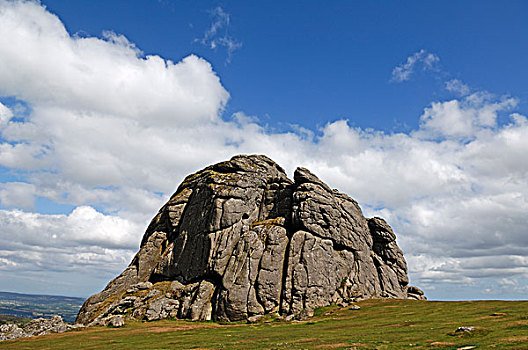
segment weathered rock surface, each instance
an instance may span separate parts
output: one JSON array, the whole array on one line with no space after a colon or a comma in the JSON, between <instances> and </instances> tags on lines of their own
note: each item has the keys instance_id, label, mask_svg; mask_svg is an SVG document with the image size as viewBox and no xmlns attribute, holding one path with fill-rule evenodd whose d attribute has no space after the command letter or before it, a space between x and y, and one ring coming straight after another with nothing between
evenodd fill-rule
<instances>
[{"instance_id":1,"label":"weathered rock surface","mask_svg":"<svg viewBox=\"0 0 528 350\"><path fill-rule=\"evenodd\" d=\"M58 315L48 319L40 318L30 321L21 327L15 324L5 324L0 326L0 341L18 338L35 336L44 335L52 333L61 333L71 329L79 327L66 323L62 320L62 317Z\"/></svg>"},{"instance_id":2,"label":"weathered rock surface","mask_svg":"<svg viewBox=\"0 0 528 350\"><path fill-rule=\"evenodd\" d=\"M230 161L215 164L187 177L150 223L142 240L140 249L128 268L101 292L89 298L80 310L76 323L89 324L107 324L117 315L148 320L167 318L186 318L196 320L240 320L266 314L306 315L316 308L334 303L347 303L354 300L379 297L424 299L423 293L416 287L408 288L407 266L392 229L382 218L364 218L359 205L350 197L331 189L307 169L297 168L292 182L283 169L266 156L234 156Z\"/></svg>"}]
</instances>

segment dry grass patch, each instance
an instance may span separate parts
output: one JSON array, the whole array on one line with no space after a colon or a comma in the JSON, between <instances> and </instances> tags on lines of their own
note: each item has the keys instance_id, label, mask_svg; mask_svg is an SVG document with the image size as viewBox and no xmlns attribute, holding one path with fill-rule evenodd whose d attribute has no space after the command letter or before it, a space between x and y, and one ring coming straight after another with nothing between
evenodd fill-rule
<instances>
[{"instance_id":1,"label":"dry grass patch","mask_svg":"<svg viewBox=\"0 0 528 350\"><path fill-rule=\"evenodd\" d=\"M333 344L325 344L319 345L315 348L320 349L330 349L344 347L350 346L350 344L342 343L337 343Z\"/></svg>"},{"instance_id":2,"label":"dry grass patch","mask_svg":"<svg viewBox=\"0 0 528 350\"><path fill-rule=\"evenodd\" d=\"M456 344L449 342L433 342L429 344L429 346L436 347L448 347L453 346Z\"/></svg>"},{"instance_id":3,"label":"dry grass patch","mask_svg":"<svg viewBox=\"0 0 528 350\"><path fill-rule=\"evenodd\" d=\"M500 339L501 342L528 342L528 335L522 335L517 336L512 336Z\"/></svg>"}]
</instances>

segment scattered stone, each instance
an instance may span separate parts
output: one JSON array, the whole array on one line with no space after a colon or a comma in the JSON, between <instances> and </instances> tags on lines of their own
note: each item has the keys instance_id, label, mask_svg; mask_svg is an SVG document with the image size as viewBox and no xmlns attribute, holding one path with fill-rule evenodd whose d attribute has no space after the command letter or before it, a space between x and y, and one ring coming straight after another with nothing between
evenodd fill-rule
<instances>
[{"instance_id":1,"label":"scattered stone","mask_svg":"<svg viewBox=\"0 0 528 350\"><path fill-rule=\"evenodd\" d=\"M489 316L496 317L500 317L507 316L507 314L505 313L494 313Z\"/></svg>"},{"instance_id":2,"label":"scattered stone","mask_svg":"<svg viewBox=\"0 0 528 350\"><path fill-rule=\"evenodd\" d=\"M284 319L284 321L288 322L292 321L295 317L296 315L291 314L287 316Z\"/></svg>"},{"instance_id":3,"label":"scattered stone","mask_svg":"<svg viewBox=\"0 0 528 350\"><path fill-rule=\"evenodd\" d=\"M304 309L294 318L299 321L303 321L307 320L312 317L314 313L313 310L309 309Z\"/></svg>"},{"instance_id":4,"label":"scattered stone","mask_svg":"<svg viewBox=\"0 0 528 350\"><path fill-rule=\"evenodd\" d=\"M124 326L125 325L125 321L124 317L120 315L113 316L110 320L109 324L113 327L119 328Z\"/></svg>"},{"instance_id":5,"label":"scattered stone","mask_svg":"<svg viewBox=\"0 0 528 350\"><path fill-rule=\"evenodd\" d=\"M61 316L56 315L48 319L40 318L32 320L25 324L22 328L14 324L5 324L0 327L0 340L6 340L18 338L50 334L51 333L62 333L73 328L76 328L80 326L75 327L63 321Z\"/></svg>"},{"instance_id":6,"label":"scattered stone","mask_svg":"<svg viewBox=\"0 0 528 350\"><path fill-rule=\"evenodd\" d=\"M470 326L468 327L458 327L455 331L455 333L468 332L472 332L475 328L476 327Z\"/></svg>"},{"instance_id":7,"label":"scattered stone","mask_svg":"<svg viewBox=\"0 0 528 350\"><path fill-rule=\"evenodd\" d=\"M15 324L5 324L0 326L0 341L7 340L29 336L30 335L25 334L23 330Z\"/></svg>"},{"instance_id":8,"label":"scattered stone","mask_svg":"<svg viewBox=\"0 0 528 350\"><path fill-rule=\"evenodd\" d=\"M426 300L424 293L418 287L408 287L407 266L402 252L396 243L396 236L389 225L381 218L365 218L357 202L345 194L330 188L307 169L297 168L292 182L281 167L265 156L234 156L228 161L212 165L186 178L148 226L139 250L129 266L101 292L90 297L80 310L76 324L106 324L115 315L150 321L170 317L199 320L237 321L268 314L296 315L301 318L310 317L315 309L333 304L346 306L353 300L384 297Z\"/></svg>"},{"instance_id":9,"label":"scattered stone","mask_svg":"<svg viewBox=\"0 0 528 350\"><path fill-rule=\"evenodd\" d=\"M350 310L359 310L361 309L360 306L356 305L353 305L348 308Z\"/></svg>"},{"instance_id":10,"label":"scattered stone","mask_svg":"<svg viewBox=\"0 0 528 350\"><path fill-rule=\"evenodd\" d=\"M475 346L465 346L463 347L457 348L457 350L467 350L474 349L477 347Z\"/></svg>"},{"instance_id":11,"label":"scattered stone","mask_svg":"<svg viewBox=\"0 0 528 350\"><path fill-rule=\"evenodd\" d=\"M71 329L71 325L64 323L61 316L56 315L49 319L39 318L31 321L24 325L23 330L26 334L36 335L40 335L52 333L61 333Z\"/></svg>"},{"instance_id":12,"label":"scattered stone","mask_svg":"<svg viewBox=\"0 0 528 350\"><path fill-rule=\"evenodd\" d=\"M264 315L253 315L255 316L251 316L247 319L247 323L256 323L262 321L262 320L264 317Z\"/></svg>"},{"instance_id":13,"label":"scattered stone","mask_svg":"<svg viewBox=\"0 0 528 350\"><path fill-rule=\"evenodd\" d=\"M408 288L407 286L407 290L406 294L408 299L423 300L427 300L423 291L419 288L415 286L409 286Z\"/></svg>"}]
</instances>

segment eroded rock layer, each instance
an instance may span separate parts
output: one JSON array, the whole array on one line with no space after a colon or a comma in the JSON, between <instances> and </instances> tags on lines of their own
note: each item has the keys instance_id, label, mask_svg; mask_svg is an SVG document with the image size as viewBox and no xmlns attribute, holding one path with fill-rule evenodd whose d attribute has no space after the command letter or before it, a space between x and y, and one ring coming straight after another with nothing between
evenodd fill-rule
<instances>
[{"instance_id":1,"label":"eroded rock layer","mask_svg":"<svg viewBox=\"0 0 528 350\"><path fill-rule=\"evenodd\" d=\"M195 320L240 320L263 314L296 314L334 303L345 303L359 299L379 297L424 299L423 293L416 287L408 287L407 268L405 260L390 226L381 218L366 219L357 203L350 197L331 189L307 169L297 168L292 182L283 169L266 156L234 156L230 161L215 164L187 177L167 203L162 207L147 229L138 252L127 269L101 292L89 298L80 310L76 322L86 324L105 324L119 316L150 320L165 318L187 318Z\"/></svg>"}]
</instances>

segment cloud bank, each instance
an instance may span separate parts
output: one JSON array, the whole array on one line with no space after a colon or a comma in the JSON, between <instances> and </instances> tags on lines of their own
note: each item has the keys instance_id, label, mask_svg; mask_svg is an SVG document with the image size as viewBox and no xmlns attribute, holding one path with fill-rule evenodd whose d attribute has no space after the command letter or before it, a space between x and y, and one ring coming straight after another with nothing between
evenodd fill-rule
<instances>
[{"instance_id":1,"label":"cloud bank","mask_svg":"<svg viewBox=\"0 0 528 350\"><path fill-rule=\"evenodd\" d=\"M122 35L108 32L98 37L80 37L68 33L59 19L38 3L30 1L0 1L0 95L10 99L0 99L0 165L5 172L0 187L0 278L27 291L87 295L97 291L129 262L150 219L186 175L205 166L240 153L265 153L292 173L296 166L307 166L328 183L358 200L366 214L384 216L395 229L410 266L412 282L425 288L431 296L443 285L471 288L475 299L505 289L508 297L514 297L512 285L520 292L526 289L528 273L528 238L526 234L528 202L528 118L515 112L518 99L469 89L462 81L447 83L445 88L457 95L451 99L433 102L422 112L418 129L405 133L390 133L353 127L344 119L307 132L300 125L289 132L276 133L262 125L256 117L239 112L232 116L222 116L229 95L208 62L193 55L176 62L144 53ZM393 81L407 81L418 63L429 69L440 59L422 49L393 71ZM72 212L39 213L40 203L74 207Z\"/></svg>"}]
</instances>

